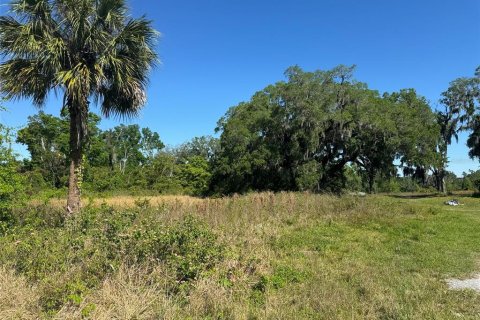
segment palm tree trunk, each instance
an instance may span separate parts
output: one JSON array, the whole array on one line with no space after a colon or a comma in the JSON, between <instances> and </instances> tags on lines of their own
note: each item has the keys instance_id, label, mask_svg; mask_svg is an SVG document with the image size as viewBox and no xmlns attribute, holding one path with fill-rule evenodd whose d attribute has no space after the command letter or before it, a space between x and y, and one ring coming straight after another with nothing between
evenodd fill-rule
<instances>
[{"instance_id":1,"label":"palm tree trunk","mask_svg":"<svg viewBox=\"0 0 480 320\"><path fill-rule=\"evenodd\" d=\"M67 208L67 214L70 215L77 213L81 207L81 189L82 175L83 141L84 133L83 126L84 126L81 112L70 106L70 156L69 179L68 189Z\"/></svg>"},{"instance_id":2,"label":"palm tree trunk","mask_svg":"<svg viewBox=\"0 0 480 320\"><path fill-rule=\"evenodd\" d=\"M67 210L67 214L75 214L80 210L81 206L81 192L80 188L81 180L82 156L78 149L71 152L70 157L69 180L68 187Z\"/></svg>"}]
</instances>

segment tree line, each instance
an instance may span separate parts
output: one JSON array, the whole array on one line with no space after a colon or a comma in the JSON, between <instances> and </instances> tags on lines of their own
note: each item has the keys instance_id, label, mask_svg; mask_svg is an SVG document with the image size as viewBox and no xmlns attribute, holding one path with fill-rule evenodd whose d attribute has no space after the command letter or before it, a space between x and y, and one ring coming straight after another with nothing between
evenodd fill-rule
<instances>
[{"instance_id":1,"label":"tree line","mask_svg":"<svg viewBox=\"0 0 480 320\"><path fill-rule=\"evenodd\" d=\"M155 190L156 193L203 195L207 192L210 177L209 160L213 155L217 140L210 137L199 137L174 148L166 148L157 133L147 128L141 128L138 124L126 125L122 124L107 130L99 130L100 117L91 112L88 116L88 129L89 135L85 142L82 171L82 189L93 192L118 192ZM16 142L25 145L31 157L24 159L19 168L24 173L33 188L32 192L39 192L46 189L60 189L68 186L68 165L69 145L68 132L69 120L66 116L58 117L40 112L36 115L29 117L27 126L17 132Z\"/></svg>"},{"instance_id":2,"label":"tree line","mask_svg":"<svg viewBox=\"0 0 480 320\"><path fill-rule=\"evenodd\" d=\"M195 194L226 194L256 190L307 190L315 192L338 192L355 182L370 193L391 181L399 171L425 188L430 184L442 192L446 192L448 147L461 131L469 132L468 144L471 158L480 157L479 68L472 77L456 79L442 95L443 111L433 111L426 100L411 89L381 94L353 77L354 67L341 66L325 71L306 72L295 66L286 71L286 81L279 82L258 92L248 101L231 108L218 123L217 131L220 135L217 146L209 155L183 158L175 153L163 151L159 138L151 131L123 125L106 132L97 132L95 116L91 115L91 104L98 105L104 116L131 117L136 116L146 102L146 87L150 71L158 60L155 45L158 33L147 19L130 17L124 0L10 0L8 15L0 16L0 53L4 58L0 64L0 94L10 100L28 98L38 107L43 107L51 91L62 96L61 118L51 118L43 114L30 120L29 127L19 133L18 141L27 145L32 157L21 166L24 172L39 172L42 179L56 188L68 185L67 211L70 215L80 210L83 184L101 185L98 178L104 176L104 189L114 186L133 187L132 181L142 180L139 186L161 190L180 188ZM47 130L38 143L29 128L43 122L55 123L54 131ZM202 175L201 183L189 184ZM125 179L134 169L139 171Z\"/></svg>"},{"instance_id":3,"label":"tree line","mask_svg":"<svg viewBox=\"0 0 480 320\"><path fill-rule=\"evenodd\" d=\"M339 66L331 70L307 72L294 65L285 72L286 80L269 86L253 95L251 99L229 109L217 124L218 137L197 137L179 146L166 148L157 132L135 125L120 125L108 130L99 130L100 117L91 112L88 116L88 137L85 141L82 172L82 189L93 192L143 192L187 194L198 196L230 194L264 190L283 191L339 192L346 191L412 191L434 189L442 192L451 189L473 189L479 179L477 173L465 173L461 179L445 169L448 162L446 150L460 131L469 131L468 143L471 158L479 157L478 72L474 77L455 80L442 95L442 111L433 111L428 101L413 89L381 94L353 78L354 67ZM69 117L65 114L58 117L40 112L28 118L28 124L17 132L16 142L25 145L31 156L18 166L37 192L48 188L63 188L68 186L69 136Z\"/></svg>"},{"instance_id":4,"label":"tree line","mask_svg":"<svg viewBox=\"0 0 480 320\"><path fill-rule=\"evenodd\" d=\"M461 131L469 132L468 144L470 157L479 159L480 130L480 68L476 69L475 76L455 79L442 95L441 103L444 110L434 111L425 98L417 94L414 89L405 89L398 92L381 94L353 77L354 67L339 66L331 70L307 72L295 65L286 71L286 80L269 86L258 92L248 101L231 108L218 123L217 132L221 133L219 154L215 159L212 188L222 193L243 192L250 190L306 190L318 192L327 191L337 192L346 188L352 179L360 180L361 189L371 192L377 187L387 184L400 173L423 187L434 186L439 192L446 192L446 178L453 175L446 171L448 147Z\"/></svg>"}]
</instances>

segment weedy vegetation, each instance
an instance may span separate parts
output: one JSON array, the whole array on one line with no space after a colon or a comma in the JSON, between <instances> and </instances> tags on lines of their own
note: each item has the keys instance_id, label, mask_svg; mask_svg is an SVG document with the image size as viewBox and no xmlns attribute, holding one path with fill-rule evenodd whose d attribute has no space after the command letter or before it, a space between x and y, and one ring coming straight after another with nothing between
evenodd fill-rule
<instances>
[{"instance_id":1,"label":"weedy vegetation","mask_svg":"<svg viewBox=\"0 0 480 320\"><path fill-rule=\"evenodd\" d=\"M480 190L480 170L462 173L462 178L448 171L449 147L463 132L471 159L480 159L480 66L469 76L455 79L441 95L440 107L431 108L429 101L414 89L401 89L396 92L381 92L354 78L355 66L339 65L329 70L306 71L295 65L285 70L285 78L254 93L250 99L228 109L215 126L216 136L195 137L179 146L166 147L157 132L133 123L100 130L100 117L92 112L95 105L104 116L132 117L138 114L147 101L146 92L150 69L158 62L156 43L158 33L149 19L132 17L125 0L11 0L0 22L0 102L28 98L41 109L53 92L63 99L58 116L41 112L28 118L28 123L17 131L0 124L0 319L391 319L480 319L480 293L448 290L446 279L468 277L480 271L480 199L470 194ZM19 160L11 145L22 144L29 152L28 159ZM457 192L461 206L444 206L448 192Z\"/></svg>"},{"instance_id":2,"label":"weedy vegetation","mask_svg":"<svg viewBox=\"0 0 480 320\"><path fill-rule=\"evenodd\" d=\"M480 313L480 295L472 291L449 291L445 282L448 277L466 277L479 271L480 245L480 199L472 197L460 197L463 207L444 207L444 197L369 196L365 197L316 195L308 193L253 193L248 195L213 199L179 198L131 199L122 207L117 198L115 205L92 203L72 219L65 220L62 209L48 203L25 206L15 212L16 220L0 239L0 319L13 319L292 319L307 318L330 319L456 319L476 319Z\"/></svg>"}]
</instances>

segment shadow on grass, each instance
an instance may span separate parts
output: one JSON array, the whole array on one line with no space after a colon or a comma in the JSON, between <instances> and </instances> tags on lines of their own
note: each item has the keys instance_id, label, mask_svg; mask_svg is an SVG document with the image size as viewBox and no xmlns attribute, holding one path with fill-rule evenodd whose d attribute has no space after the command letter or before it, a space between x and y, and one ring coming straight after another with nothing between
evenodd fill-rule
<instances>
[{"instance_id":1,"label":"shadow on grass","mask_svg":"<svg viewBox=\"0 0 480 320\"><path fill-rule=\"evenodd\" d=\"M388 194L389 198L390 197L401 199L424 199L428 198L447 197L467 197L480 198L480 193L474 193L470 191L459 191L455 192L450 192L446 195L441 193L406 193L392 194Z\"/></svg>"},{"instance_id":2,"label":"shadow on grass","mask_svg":"<svg viewBox=\"0 0 480 320\"><path fill-rule=\"evenodd\" d=\"M407 193L409 194L390 194L387 196L400 199L415 199L432 198L441 197L445 195L436 193L428 194L413 194Z\"/></svg>"}]
</instances>

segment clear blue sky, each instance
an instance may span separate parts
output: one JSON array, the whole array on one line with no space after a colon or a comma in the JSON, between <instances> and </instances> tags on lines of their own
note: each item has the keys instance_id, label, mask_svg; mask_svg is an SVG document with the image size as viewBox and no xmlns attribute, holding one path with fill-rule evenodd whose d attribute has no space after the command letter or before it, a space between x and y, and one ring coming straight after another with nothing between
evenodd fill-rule
<instances>
[{"instance_id":1,"label":"clear blue sky","mask_svg":"<svg viewBox=\"0 0 480 320\"><path fill-rule=\"evenodd\" d=\"M158 47L162 63L152 74L148 103L140 117L129 122L149 127L158 132L165 143L175 145L199 135L212 134L217 121L229 107L248 99L256 91L283 78L283 72L289 66L296 64L307 70L330 68L338 64L354 64L358 66L356 74L357 79L380 91L394 91L404 88L414 88L431 101L432 108L436 106L440 93L448 87L449 81L461 76L471 76L476 66L480 65L480 0L474 0L300 0L221 0L129 0L133 16L147 15L162 34ZM458 174L469 169L479 169L479 162L468 159L464 135L459 144L450 147L450 169ZM28 100L6 104L11 111L0 116L1 121L13 126L25 125L28 116L36 112ZM58 115L60 102L53 97L44 111ZM119 123L108 119L101 124L103 128L111 127ZM0 14L6 11L5 6L0 6ZM8 0L0 0L1 5Z\"/></svg>"}]
</instances>

